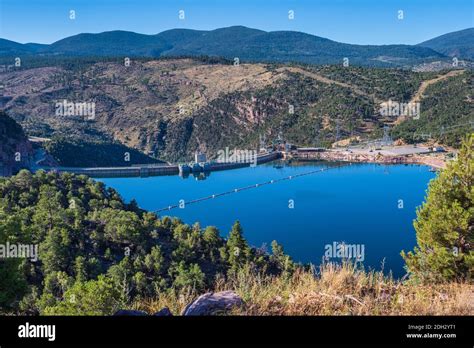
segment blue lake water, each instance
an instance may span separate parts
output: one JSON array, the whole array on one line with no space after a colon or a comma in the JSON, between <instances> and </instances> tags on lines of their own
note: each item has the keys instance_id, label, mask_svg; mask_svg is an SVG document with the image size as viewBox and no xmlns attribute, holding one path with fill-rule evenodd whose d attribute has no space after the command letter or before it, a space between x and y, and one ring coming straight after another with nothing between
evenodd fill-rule
<instances>
[{"instance_id":1,"label":"blue lake water","mask_svg":"<svg viewBox=\"0 0 474 348\"><path fill-rule=\"evenodd\" d=\"M392 271L395 277L404 275L403 260L400 255L400 250L411 250L416 243L413 220L416 216L416 207L423 202L428 183L435 175L427 166L401 165L352 164L251 189L219 197L160 213L160 215L176 216L190 225L198 220L202 226L214 225L218 227L223 236L227 236L235 220L240 220L246 238L254 247L269 246L272 240L277 240L294 260L306 263L320 264L326 250L326 246L334 243L357 244L364 246L364 265L366 269L380 270L384 260L384 272ZM185 179L178 176L167 176L143 178L116 178L98 179L119 191L126 201L135 198L141 208L152 210L178 204L180 200L188 201L256 184L313 171L331 166L323 162L306 162L278 167L273 163L252 168L246 168L211 173L205 180L196 180L192 175ZM290 199L295 207L290 208Z\"/></svg>"}]
</instances>

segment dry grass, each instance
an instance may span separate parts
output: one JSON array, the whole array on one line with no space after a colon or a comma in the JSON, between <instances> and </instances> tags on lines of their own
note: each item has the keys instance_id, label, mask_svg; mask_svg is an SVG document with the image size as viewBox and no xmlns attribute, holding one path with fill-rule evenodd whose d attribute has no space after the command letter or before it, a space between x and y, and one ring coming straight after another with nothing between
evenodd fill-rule
<instances>
[{"instance_id":1,"label":"dry grass","mask_svg":"<svg viewBox=\"0 0 474 348\"><path fill-rule=\"evenodd\" d=\"M273 277L256 275L249 271L243 271L231 280L216 279L216 291L235 290L243 299L246 305L233 311L232 315L474 315L474 284L453 283L432 285L422 285L407 281L401 281L385 276L380 272L367 272L356 269L350 263L339 266L327 263L315 272L300 270L290 277ZM174 294L165 294L156 299L139 303L135 307L152 313L166 306L175 314L181 313L185 306L198 295L189 290L180 298Z\"/></svg>"}]
</instances>

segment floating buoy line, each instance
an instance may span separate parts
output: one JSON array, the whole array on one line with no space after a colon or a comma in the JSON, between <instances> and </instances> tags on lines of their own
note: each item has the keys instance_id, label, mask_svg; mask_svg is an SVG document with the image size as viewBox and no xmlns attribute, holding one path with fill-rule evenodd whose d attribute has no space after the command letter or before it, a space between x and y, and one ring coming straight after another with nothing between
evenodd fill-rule
<instances>
[{"instance_id":1,"label":"floating buoy line","mask_svg":"<svg viewBox=\"0 0 474 348\"><path fill-rule=\"evenodd\" d=\"M200 202L217 198L223 196L263 186L273 184L280 182L314 174L322 172L347 166L351 164L351 163L331 167L327 167L316 170L288 176L283 178L277 179L272 179L272 180L240 188L235 188L235 189L217 194L214 194L204 197L188 201L182 201L181 204L169 205L169 206L153 211L156 213L167 211L178 208L182 205L186 206L192 204Z\"/></svg>"}]
</instances>

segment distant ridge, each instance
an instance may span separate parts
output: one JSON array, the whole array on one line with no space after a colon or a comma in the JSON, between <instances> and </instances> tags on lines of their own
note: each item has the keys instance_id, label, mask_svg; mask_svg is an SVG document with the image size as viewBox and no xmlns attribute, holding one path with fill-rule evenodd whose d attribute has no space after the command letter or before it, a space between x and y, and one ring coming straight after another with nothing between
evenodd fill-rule
<instances>
[{"instance_id":1,"label":"distant ridge","mask_svg":"<svg viewBox=\"0 0 474 348\"><path fill-rule=\"evenodd\" d=\"M456 57L464 59L474 60L474 27L442 35L427 41L420 43L418 46L430 48L445 55L452 57Z\"/></svg>"},{"instance_id":2,"label":"distant ridge","mask_svg":"<svg viewBox=\"0 0 474 348\"><path fill-rule=\"evenodd\" d=\"M165 31L155 35L148 35L125 31L112 31L94 34L84 33L65 38L49 45L31 44L22 44L0 38L0 56L26 55L87 56L126 56L133 57L192 56L204 55L231 58L237 57L243 61L266 62L294 62L314 64L328 64L341 63L344 58L348 58L350 64L370 66L385 66L390 67L405 66L434 61L444 60L458 52L471 59L473 55L474 43L463 38L471 33L473 29L447 34L417 45L357 45L337 42L329 39L294 31L276 31L270 32L239 26L234 26L209 31L186 29L174 29Z\"/></svg>"}]
</instances>

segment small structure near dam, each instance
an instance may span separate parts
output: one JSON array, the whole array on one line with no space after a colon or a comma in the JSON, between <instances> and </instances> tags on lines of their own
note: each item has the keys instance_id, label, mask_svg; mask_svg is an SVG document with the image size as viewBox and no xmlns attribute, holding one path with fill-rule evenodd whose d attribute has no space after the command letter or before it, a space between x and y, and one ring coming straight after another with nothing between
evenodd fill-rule
<instances>
[{"instance_id":1,"label":"small structure near dam","mask_svg":"<svg viewBox=\"0 0 474 348\"><path fill-rule=\"evenodd\" d=\"M378 163L383 164L403 164L401 163L426 164L436 168L440 168L444 167L444 156L438 148L434 148L411 145L391 146L382 146L375 148L371 147L351 146L343 148L332 149L312 148L298 148L294 151L283 153L284 158L290 158L300 160L320 160L327 161L350 162Z\"/></svg>"}]
</instances>

